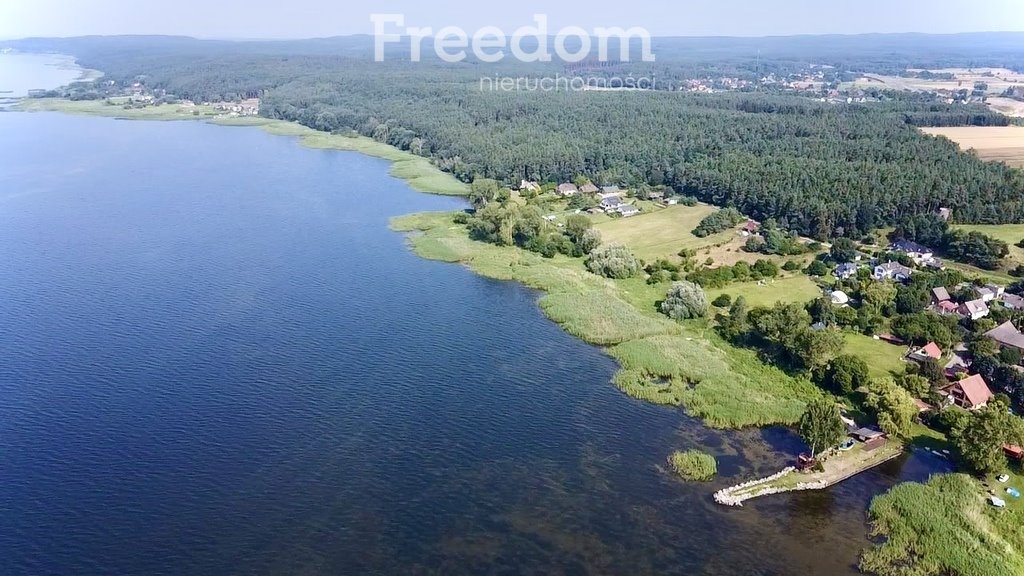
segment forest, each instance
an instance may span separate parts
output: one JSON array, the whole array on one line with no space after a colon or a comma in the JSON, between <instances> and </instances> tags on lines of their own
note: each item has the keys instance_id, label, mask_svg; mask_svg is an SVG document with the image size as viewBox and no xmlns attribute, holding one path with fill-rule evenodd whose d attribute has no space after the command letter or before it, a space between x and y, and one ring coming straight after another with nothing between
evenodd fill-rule
<instances>
[{"instance_id":1,"label":"forest","mask_svg":"<svg viewBox=\"0 0 1024 576\"><path fill-rule=\"evenodd\" d=\"M557 183L584 176L599 184L668 186L681 194L737 210L758 220L774 219L780 228L816 238L853 237L947 207L956 223L1000 223L1024 221L1024 172L977 159L947 140L921 134L919 126L1004 125L1010 121L980 105L953 105L892 94L873 104L836 104L805 97L768 92L701 94L668 91L507 92L480 90L480 77L497 75L545 75L567 70L559 64L405 62L399 58L374 63L365 56L371 39L362 37L289 42L228 42L170 38L117 37L96 39L31 40L15 47L58 50L76 55L83 65L103 70L116 83L136 82L196 101L261 97L261 115L295 121L318 130L342 133L355 132L426 157L466 182L483 176L511 186L523 179ZM751 77L769 70L780 74L804 70L816 60L836 75L863 70L888 71L915 65L995 65L1024 68L1024 43L1018 34L946 36L941 49L935 37L888 36L881 38L761 39L658 39L656 64L620 63L595 72L603 74L656 72L670 79L721 74ZM702 47L701 57L687 47Z\"/></svg>"}]
</instances>

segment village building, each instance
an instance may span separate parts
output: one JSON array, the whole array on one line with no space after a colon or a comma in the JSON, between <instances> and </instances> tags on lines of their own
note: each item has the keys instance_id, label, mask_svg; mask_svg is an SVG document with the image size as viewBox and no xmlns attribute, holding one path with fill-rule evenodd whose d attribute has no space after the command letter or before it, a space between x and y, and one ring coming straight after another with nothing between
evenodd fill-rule
<instances>
[{"instance_id":1,"label":"village building","mask_svg":"<svg viewBox=\"0 0 1024 576\"><path fill-rule=\"evenodd\" d=\"M874 269L873 278L878 281L891 280L898 282L906 282L912 276L912 269L895 262L886 262L888 263L877 265Z\"/></svg>"},{"instance_id":2,"label":"village building","mask_svg":"<svg viewBox=\"0 0 1024 576\"><path fill-rule=\"evenodd\" d=\"M748 219L741 228L741 232L744 236L748 236L759 233L761 228L761 224L753 219Z\"/></svg>"},{"instance_id":3,"label":"village building","mask_svg":"<svg viewBox=\"0 0 1024 576\"><path fill-rule=\"evenodd\" d=\"M963 316L971 318L973 320L978 320L989 315L990 310L985 301L979 299L963 303L959 309L959 313Z\"/></svg>"},{"instance_id":4,"label":"village building","mask_svg":"<svg viewBox=\"0 0 1024 576\"><path fill-rule=\"evenodd\" d=\"M981 375L973 375L954 383L939 392L946 396L949 403L968 410L976 410L985 407L994 395Z\"/></svg>"},{"instance_id":5,"label":"village building","mask_svg":"<svg viewBox=\"0 0 1024 576\"><path fill-rule=\"evenodd\" d=\"M617 207L617 212L624 217L634 216L640 213L640 209L635 206L630 204L624 204Z\"/></svg>"},{"instance_id":6,"label":"village building","mask_svg":"<svg viewBox=\"0 0 1024 576\"><path fill-rule=\"evenodd\" d=\"M575 196L579 191L575 184L569 183L564 183L557 186L557 193L564 197L568 197Z\"/></svg>"},{"instance_id":7,"label":"village building","mask_svg":"<svg viewBox=\"0 0 1024 576\"><path fill-rule=\"evenodd\" d=\"M841 307L849 305L851 300L848 294L840 290L835 290L830 293L830 298L833 305L836 305Z\"/></svg>"},{"instance_id":8,"label":"village building","mask_svg":"<svg viewBox=\"0 0 1024 576\"><path fill-rule=\"evenodd\" d=\"M919 264L932 260L934 256L934 251L927 247L904 239L900 239L893 242L890 246L891 250L905 254Z\"/></svg>"},{"instance_id":9,"label":"village building","mask_svg":"<svg viewBox=\"0 0 1024 576\"><path fill-rule=\"evenodd\" d=\"M624 195L624 191L617 186L611 185L613 186L605 186L601 188L600 194L602 198L606 196L613 195Z\"/></svg>"},{"instance_id":10,"label":"village building","mask_svg":"<svg viewBox=\"0 0 1024 576\"><path fill-rule=\"evenodd\" d=\"M940 302L935 305L935 309L940 315L944 315L959 314L960 306L956 303L950 300L945 300Z\"/></svg>"},{"instance_id":11,"label":"village building","mask_svg":"<svg viewBox=\"0 0 1024 576\"><path fill-rule=\"evenodd\" d=\"M1005 289L1000 286L992 284L988 284L984 286L976 287L975 291L979 298L980 299L987 303L993 302L1003 296Z\"/></svg>"},{"instance_id":12,"label":"village building","mask_svg":"<svg viewBox=\"0 0 1024 576\"><path fill-rule=\"evenodd\" d=\"M538 192L541 190L541 186L537 182L525 180L521 181L519 188L520 191L525 191Z\"/></svg>"},{"instance_id":13,"label":"village building","mask_svg":"<svg viewBox=\"0 0 1024 576\"><path fill-rule=\"evenodd\" d=\"M1002 346L1013 348L1024 351L1024 335L1014 325L1012 321L1008 321L1003 324L989 331L985 335L994 340Z\"/></svg>"},{"instance_id":14,"label":"village building","mask_svg":"<svg viewBox=\"0 0 1024 576\"><path fill-rule=\"evenodd\" d=\"M617 195L613 195L602 199L600 202L600 207L606 212L617 211L620 207L624 205L622 197Z\"/></svg>"},{"instance_id":15,"label":"village building","mask_svg":"<svg viewBox=\"0 0 1024 576\"><path fill-rule=\"evenodd\" d=\"M938 287L933 289L932 290L932 302L935 304L951 300L951 297L946 287Z\"/></svg>"},{"instance_id":16,"label":"village building","mask_svg":"<svg viewBox=\"0 0 1024 576\"><path fill-rule=\"evenodd\" d=\"M929 342L927 345L910 353L908 356L909 359L919 362L924 362L930 359L935 360L939 360L942 356L942 352L939 346L933 342Z\"/></svg>"},{"instance_id":17,"label":"village building","mask_svg":"<svg viewBox=\"0 0 1024 576\"><path fill-rule=\"evenodd\" d=\"M1019 310L1024 309L1024 297L1014 294L1008 293L1004 293L1001 301L1003 306L1008 309L1015 310Z\"/></svg>"},{"instance_id":18,"label":"village building","mask_svg":"<svg viewBox=\"0 0 1024 576\"><path fill-rule=\"evenodd\" d=\"M856 275L858 270L858 265L851 263L846 263L837 265L834 274L837 278L844 279L848 279Z\"/></svg>"},{"instance_id":19,"label":"village building","mask_svg":"<svg viewBox=\"0 0 1024 576\"><path fill-rule=\"evenodd\" d=\"M583 185L579 190L581 193L588 194L595 194L599 192L599 188L593 184L588 182L588 183Z\"/></svg>"}]
</instances>

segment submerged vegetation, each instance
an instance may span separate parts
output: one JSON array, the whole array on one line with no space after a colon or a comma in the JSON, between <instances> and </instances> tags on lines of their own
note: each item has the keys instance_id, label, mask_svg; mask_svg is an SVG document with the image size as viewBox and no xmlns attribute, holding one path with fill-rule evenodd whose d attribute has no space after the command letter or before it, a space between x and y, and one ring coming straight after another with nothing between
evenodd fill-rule
<instances>
[{"instance_id":1,"label":"submerged vegetation","mask_svg":"<svg viewBox=\"0 0 1024 576\"><path fill-rule=\"evenodd\" d=\"M711 481L717 473L717 463L714 457L698 450L689 450L687 451L675 451L669 458L670 465L677 475L686 480L693 481Z\"/></svg>"}]
</instances>

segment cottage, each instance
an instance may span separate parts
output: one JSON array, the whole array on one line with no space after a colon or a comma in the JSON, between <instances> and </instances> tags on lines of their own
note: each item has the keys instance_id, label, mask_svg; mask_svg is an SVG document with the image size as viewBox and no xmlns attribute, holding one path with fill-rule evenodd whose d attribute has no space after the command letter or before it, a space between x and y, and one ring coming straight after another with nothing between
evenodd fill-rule
<instances>
[{"instance_id":1,"label":"cottage","mask_svg":"<svg viewBox=\"0 0 1024 576\"><path fill-rule=\"evenodd\" d=\"M994 395L981 375L973 375L954 383L939 392L947 396L948 402L969 410L976 410L985 407Z\"/></svg>"},{"instance_id":2,"label":"cottage","mask_svg":"<svg viewBox=\"0 0 1024 576\"><path fill-rule=\"evenodd\" d=\"M600 207L606 211L604 212L609 212L618 210L622 206L624 205L621 196L608 196L610 197L603 198L600 202Z\"/></svg>"},{"instance_id":3,"label":"cottage","mask_svg":"<svg viewBox=\"0 0 1024 576\"><path fill-rule=\"evenodd\" d=\"M523 179L521 182L519 188L520 191L524 191L539 192L541 189L540 185L536 182Z\"/></svg>"},{"instance_id":4,"label":"cottage","mask_svg":"<svg viewBox=\"0 0 1024 576\"><path fill-rule=\"evenodd\" d=\"M579 191L575 184L569 183L563 183L558 186L557 189L558 194L565 197L570 197L576 195Z\"/></svg>"},{"instance_id":5,"label":"cottage","mask_svg":"<svg viewBox=\"0 0 1024 576\"><path fill-rule=\"evenodd\" d=\"M912 269L895 262L888 262L875 266L873 276L877 281L892 280L899 282L906 282L912 274Z\"/></svg>"},{"instance_id":6,"label":"cottage","mask_svg":"<svg viewBox=\"0 0 1024 576\"><path fill-rule=\"evenodd\" d=\"M932 290L932 299L933 303L938 304L952 299L946 287L938 287L933 289Z\"/></svg>"},{"instance_id":7,"label":"cottage","mask_svg":"<svg viewBox=\"0 0 1024 576\"><path fill-rule=\"evenodd\" d=\"M950 300L946 300L938 303L935 308L939 314L944 315L958 314L960 308L958 304Z\"/></svg>"},{"instance_id":8,"label":"cottage","mask_svg":"<svg viewBox=\"0 0 1024 576\"><path fill-rule=\"evenodd\" d=\"M959 313L963 316L976 320L983 318L989 315L990 311L985 301L979 299L963 303L959 309Z\"/></svg>"},{"instance_id":9,"label":"cottage","mask_svg":"<svg viewBox=\"0 0 1024 576\"><path fill-rule=\"evenodd\" d=\"M862 442L866 442L884 437L885 435L882 431L868 427L864 427L851 431L849 435Z\"/></svg>"},{"instance_id":10,"label":"cottage","mask_svg":"<svg viewBox=\"0 0 1024 576\"><path fill-rule=\"evenodd\" d=\"M833 273L837 278L844 279L848 279L856 275L858 268L856 264L850 263L845 263L837 265Z\"/></svg>"},{"instance_id":11,"label":"cottage","mask_svg":"<svg viewBox=\"0 0 1024 576\"><path fill-rule=\"evenodd\" d=\"M933 342L929 342L927 345L910 353L908 356L909 359L920 362L924 362L930 359L937 360L941 359L942 355L942 351L937 344Z\"/></svg>"},{"instance_id":12,"label":"cottage","mask_svg":"<svg viewBox=\"0 0 1024 576\"><path fill-rule=\"evenodd\" d=\"M831 292L830 296L832 304L842 307L843 306L847 306L850 302L850 297L844 292L840 290L836 290Z\"/></svg>"},{"instance_id":13,"label":"cottage","mask_svg":"<svg viewBox=\"0 0 1024 576\"><path fill-rule=\"evenodd\" d=\"M1024 297L1014 294L1008 293L1004 293L1002 300L1002 305L1006 308L1013 310L1019 310L1024 309Z\"/></svg>"},{"instance_id":14,"label":"cottage","mask_svg":"<svg viewBox=\"0 0 1024 576\"><path fill-rule=\"evenodd\" d=\"M984 286L975 287L975 291L979 298L980 299L987 303L992 302L1003 296L1005 292L1005 288L994 284L988 284Z\"/></svg>"},{"instance_id":15,"label":"cottage","mask_svg":"<svg viewBox=\"0 0 1024 576\"><path fill-rule=\"evenodd\" d=\"M617 209L618 213L625 217L635 216L641 212L636 206L628 204L622 204Z\"/></svg>"},{"instance_id":16,"label":"cottage","mask_svg":"<svg viewBox=\"0 0 1024 576\"><path fill-rule=\"evenodd\" d=\"M1008 321L1003 324L989 331L985 335L994 340L1002 346L1015 348L1024 352L1024 335L1014 325L1012 321Z\"/></svg>"},{"instance_id":17,"label":"cottage","mask_svg":"<svg viewBox=\"0 0 1024 576\"><path fill-rule=\"evenodd\" d=\"M588 182L588 183L584 185L579 189L581 193L588 194L595 194L599 192L599 188L593 184Z\"/></svg>"},{"instance_id":18,"label":"cottage","mask_svg":"<svg viewBox=\"0 0 1024 576\"><path fill-rule=\"evenodd\" d=\"M919 263L925 262L931 260L934 256L933 250L917 243L902 239L898 239L890 245L890 249L894 251L903 253Z\"/></svg>"},{"instance_id":19,"label":"cottage","mask_svg":"<svg viewBox=\"0 0 1024 576\"><path fill-rule=\"evenodd\" d=\"M660 190L651 190L647 192L647 200L658 201L663 200L665 196L664 192Z\"/></svg>"}]
</instances>

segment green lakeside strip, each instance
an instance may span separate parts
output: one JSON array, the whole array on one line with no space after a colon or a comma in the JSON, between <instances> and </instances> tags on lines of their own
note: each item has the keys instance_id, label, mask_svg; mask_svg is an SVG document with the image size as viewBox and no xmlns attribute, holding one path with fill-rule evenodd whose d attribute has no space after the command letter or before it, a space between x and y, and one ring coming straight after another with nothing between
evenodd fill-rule
<instances>
[{"instance_id":1,"label":"green lakeside strip","mask_svg":"<svg viewBox=\"0 0 1024 576\"><path fill-rule=\"evenodd\" d=\"M36 99L24 99L14 106L14 110L28 112L52 111L72 114L108 117L121 119L165 121L199 120L223 126L247 126L258 127L271 134L284 136L297 137L302 145L312 148L358 152L393 162L390 175L406 180L414 190L433 194L462 196L468 194L468 186L434 166L429 159L412 154L363 136L321 132L292 122L258 117L231 117L222 115L211 106L184 107L172 104L125 109L121 104L108 104L104 101L76 101L40 98Z\"/></svg>"},{"instance_id":2,"label":"green lakeside strip","mask_svg":"<svg viewBox=\"0 0 1024 576\"><path fill-rule=\"evenodd\" d=\"M795 423L800 417L808 400L822 395L808 380L794 378L760 360L754 351L735 348L721 340L705 321L677 323L656 312L656 304L665 294L635 279L609 280L587 272L582 259L560 256L551 259L514 247L501 247L471 240L465 227L454 223L452 213L422 213L393 218L392 229L409 233L410 243L417 254L428 259L464 264L480 275L501 280L513 280L545 292L538 302L545 314L568 332L592 344L608 347L607 352L623 366L614 379L615 385L634 398L658 404L680 406L712 427L731 428Z\"/></svg>"}]
</instances>

